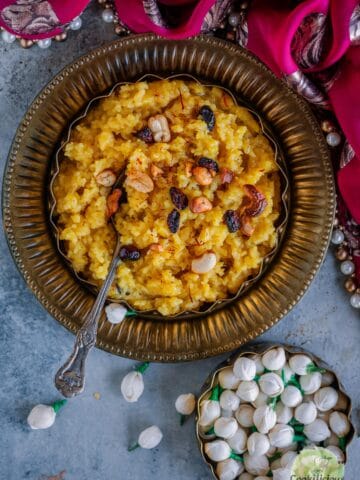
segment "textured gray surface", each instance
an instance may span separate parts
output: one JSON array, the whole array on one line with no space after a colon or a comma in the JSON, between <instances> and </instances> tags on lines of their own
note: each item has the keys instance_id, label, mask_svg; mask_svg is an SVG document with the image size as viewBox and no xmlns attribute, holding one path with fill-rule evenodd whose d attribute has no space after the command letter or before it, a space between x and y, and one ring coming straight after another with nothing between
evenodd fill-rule
<instances>
[{"instance_id":1,"label":"textured gray surface","mask_svg":"<svg viewBox=\"0 0 360 480\"><path fill-rule=\"evenodd\" d=\"M50 403L59 397L52 383L54 373L69 351L73 341L73 336L49 316L26 288L10 257L2 232L0 238L0 322L0 354L1 376L0 403L0 480L43 479L65 470L64 480L137 480L145 478L163 480L203 480L212 478L197 449L192 420L180 429L173 405L178 394L190 391L196 392L210 370L214 368L221 358L180 365L152 365L146 373L145 393L137 404L127 404L121 397L119 385L124 374L132 368L134 362L96 350L90 355L86 390L82 396L69 402L61 411L54 427L45 431L30 431L26 424L26 418L30 408L37 403ZM360 314L349 306L348 296L342 290L342 278L330 253L305 297L291 313L261 338L302 346L320 356L336 370L354 401L354 420L359 424L360 362ZM99 12L95 5L85 14L86 28L71 34L68 42L53 45L49 50L43 51L36 47L27 52L14 45L0 44L0 61L2 73L0 80L0 117L2 121L0 132L0 154L2 171L15 129L26 109L39 90L66 64L81 54L114 38L110 27L89 13ZM140 430L154 423L159 425L164 433L164 440L155 451L136 451L130 454L126 450L128 443L134 440ZM359 452L360 440L355 440L351 446L346 475L347 480L357 480L360 466ZM92 395L98 391L102 397L97 401Z\"/></svg>"}]
</instances>

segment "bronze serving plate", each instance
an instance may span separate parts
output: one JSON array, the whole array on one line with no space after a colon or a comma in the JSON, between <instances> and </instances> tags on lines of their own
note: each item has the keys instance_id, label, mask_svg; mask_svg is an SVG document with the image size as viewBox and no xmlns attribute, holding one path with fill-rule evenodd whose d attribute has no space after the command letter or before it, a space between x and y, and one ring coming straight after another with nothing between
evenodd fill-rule
<instances>
[{"instance_id":1,"label":"bronze serving plate","mask_svg":"<svg viewBox=\"0 0 360 480\"><path fill-rule=\"evenodd\" d=\"M104 313L100 321L97 346L116 354L149 361L179 361L199 359L232 350L265 331L285 315L302 297L322 262L328 245L334 213L334 187L331 163L324 138L309 107L255 57L240 48L218 39L206 36L177 42L161 39L151 35L142 35L117 41L81 57L63 70L41 92L30 107L19 127L11 149L4 177L3 198L4 225L13 257L27 284L50 314L72 331L77 331L92 306L94 296L75 276L58 250L51 232L47 202L50 173L55 153L70 124L86 107L93 98L107 94L116 83L136 81L147 73L166 77L175 73L189 74L205 83L218 85L230 90L237 99L251 108L271 127L271 134L285 157L290 187L290 210L284 238L276 255L258 280L235 301L208 314L182 315L170 320L158 315L131 317L118 326L106 322Z\"/></svg>"}]
</instances>

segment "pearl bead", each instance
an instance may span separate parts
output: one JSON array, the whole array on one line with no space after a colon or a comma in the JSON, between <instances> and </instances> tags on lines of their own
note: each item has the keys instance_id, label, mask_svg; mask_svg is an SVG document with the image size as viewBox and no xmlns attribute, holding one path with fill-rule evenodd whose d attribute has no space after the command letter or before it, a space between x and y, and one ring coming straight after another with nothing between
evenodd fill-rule
<instances>
[{"instance_id":1,"label":"pearl bead","mask_svg":"<svg viewBox=\"0 0 360 480\"><path fill-rule=\"evenodd\" d=\"M66 32L62 32L64 33L59 34L54 37L55 40L59 42L65 41L67 37L67 33Z\"/></svg>"},{"instance_id":2,"label":"pearl bead","mask_svg":"<svg viewBox=\"0 0 360 480\"><path fill-rule=\"evenodd\" d=\"M22 48L30 48L33 44L34 42L31 40L26 39L22 38L20 40L20 44Z\"/></svg>"},{"instance_id":3,"label":"pearl bead","mask_svg":"<svg viewBox=\"0 0 360 480\"><path fill-rule=\"evenodd\" d=\"M341 272L345 275L350 275L355 272L355 267L354 263L348 260L346 260L340 264L340 268Z\"/></svg>"},{"instance_id":4,"label":"pearl bead","mask_svg":"<svg viewBox=\"0 0 360 480\"><path fill-rule=\"evenodd\" d=\"M350 293L354 292L356 289L356 285L353 279L352 278L348 278L345 282L344 285L345 289Z\"/></svg>"},{"instance_id":5,"label":"pearl bead","mask_svg":"<svg viewBox=\"0 0 360 480\"><path fill-rule=\"evenodd\" d=\"M331 239L331 242L336 245L340 245L344 240L344 234L341 230L337 229L333 231Z\"/></svg>"},{"instance_id":6,"label":"pearl bead","mask_svg":"<svg viewBox=\"0 0 360 480\"><path fill-rule=\"evenodd\" d=\"M329 133L335 130L334 124L330 121L329 120L325 120L321 122L321 127L324 132Z\"/></svg>"},{"instance_id":7,"label":"pearl bead","mask_svg":"<svg viewBox=\"0 0 360 480\"><path fill-rule=\"evenodd\" d=\"M102 13L102 18L104 22L108 23L112 23L114 19L114 15L112 10L108 9L105 9Z\"/></svg>"},{"instance_id":8,"label":"pearl bead","mask_svg":"<svg viewBox=\"0 0 360 480\"><path fill-rule=\"evenodd\" d=\"M350 302L351 306L355 308L360 309L360 294L356 293L350 297Z\"/></svg>"},{"instance_id":9,"label":"pearl bead","mask_svg":"<svg viewBox=\"0 0 360 480\"><path fill-rule=\"evenodd\" d=\"M341 247L339 247L336 252L336 257L339 261L343 261L347 259L348 259L348 251L345 249Z\"/></svg>"},{"instance_id":10,"label":"pearl bead","mask_svg":"<svg viewBox=\"0 0 360 480\"><path fill-rule=\"evenodd\" d=\"M341 141L341 137L339 133L335 132L331 132L327 134L326 139L327 142L329 146L334 147L335 147L339 145Z\"/></svg>"},{"instance_id":11,"label":"pearl bead","mask_svg":"<svg viewBox=\"0 0 360 480\"><path fill-rule=\"evenodd\" d=\"M234 27L238 26L238 25L240 21L240 14L236 13L231 13L228 18L228 22L230 26Z\"/></svg>"},{"instance_id":12,"label":"pearl bead","mask_svg":"<svg viewBox=\"0 0 360 480\"><path fill-rule=\"evenodd\" d=\"M9 44L14 42L16 38L16 36L5 30L4 29L1 33L1 37L4 42L9 43Z\"/></svg>"},{"instance_id":13,"label":"pearl bead","mask_svg":"<svg viewBox=\"0 0 360 480\"><path fill-rule=\"evenodd\" d=\"M39 48L44 49L49 48L52 42L50 38L48 38L44 39L38 40L37 44Z\"/></svg>"},{"instance_id":14,"label":"pearl bead","mask_svg":"<svg viewBox=\"0 0 360 480\"><path fill-rule=\"evenodd\" d=\"M70 29L75 31L80 29L82 25L82 21L80 17L76 17L71 21L69 25Z\"/></svg>"}]
</instances>

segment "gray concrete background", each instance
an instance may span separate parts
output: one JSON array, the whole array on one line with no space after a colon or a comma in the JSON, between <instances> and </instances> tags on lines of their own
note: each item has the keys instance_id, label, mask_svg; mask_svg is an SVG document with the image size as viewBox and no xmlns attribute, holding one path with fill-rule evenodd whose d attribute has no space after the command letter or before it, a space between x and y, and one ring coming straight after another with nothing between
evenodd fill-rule
<instances>
[{"instance_id":1,"label":"gray concrete background","mask_svg":"<svg viewBox=\"0 0 360 480\"><path fill-rule=\"evenodd\" d=\"M43 480L65 470L64 480L133 480L148 479L169 480L204 480L212 478L199 453L195 439L193 420L189 421L180 429L173 404L179 393L196 392L208 374L224 356L194 363L171 365L151 365L145 376L145 392L137 404L128 404L121 398L120 383L125 373L133 367L134 362L114 356L99 350L93 351L89 358L86 392L80 397L70 401L61 411L53 428L45 431L30 431L26 423L27 414L33 405L39 403L50 403L59 397L53 383L53 375L71 348L74 337L48 315L25 286L11 259L2 231L0 237L0 363L1 367L0 410L0 480ZM322 357L340 376L354 403L354 420L358 425L360 418L360 351L360 313L350 307L348 295L343 291L341 275L330 251L323 266L305 297L284 319L260 339L285 342L303 347ZM94 14L100 10L93 4L84 15L84 28L78 32L72 32L67 42L53 45L49 50L41 50L36 46L26 51L14 44L7 45L0 41L0 63L1 67L0 90L0 155L2 172L10 144L18 124L35 95L62 67L80 55L115 38L111 27ZM135 439L139 431L152 424L158 424L164 432L164 439L158 448L152 451L138 450L128 454L127 445ZM359 453L360 442L358 438L351 445L346 473L346 480L357 480L360 466ZM98 401L92 395L98 391L101 397Z\"/></svg>"}]
</instances>

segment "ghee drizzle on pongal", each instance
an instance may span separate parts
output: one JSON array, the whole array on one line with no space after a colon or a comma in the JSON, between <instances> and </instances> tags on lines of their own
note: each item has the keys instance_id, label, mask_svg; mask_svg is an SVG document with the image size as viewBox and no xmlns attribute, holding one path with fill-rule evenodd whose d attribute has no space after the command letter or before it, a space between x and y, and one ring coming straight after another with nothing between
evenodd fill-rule
<instances>
[{"instance_id":1,"label":"ghee drizzle on pongal","mask_svg":"<svg viewBox=\"0 0 360 480\"><path fill-rule=\"evenodd\" d=\"M123 261L118 268L117 277L111 296L127 300L134 308L141 310L156 309L165 316L198 308L205 302L213 302L236 292L243 282L257 271L264 256L274 247L276 240L275 222L279 213L279 185L278 170L272 149L256 122L247 110L235 104L221 89L178 80L164 80L124 85L113 95L101 101L76 127L65 151L66 156L54 187L62 239L66 242L68 256L76 269L90 280L100 283L105 277L112 253L114 234L107 222L107 193L99 189L110 186L113 176L126 166L126 180L123 187L128 200L117 202L116 225L124 245L133 247L139 254L134 262ZM229 229L229 217L236 219Z\"/></svg>"}]
</instances>

